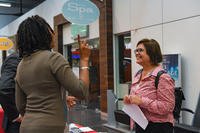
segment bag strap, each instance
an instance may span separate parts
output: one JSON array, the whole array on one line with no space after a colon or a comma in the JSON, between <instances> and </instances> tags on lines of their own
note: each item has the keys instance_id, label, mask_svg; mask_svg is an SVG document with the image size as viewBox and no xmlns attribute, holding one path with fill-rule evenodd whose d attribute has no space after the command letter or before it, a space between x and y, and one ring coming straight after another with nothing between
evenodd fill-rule
<instances>
[{"instance_id":1,"label":"bag strap","mask_svg":"<svg viewBox=\"0 0 200 133\"><path fill-rule=\"evenodd\" d=\"M160 70L157 74L156 78L155 79L155 84L156 90L158 87L159 79L162 74L166 73L166 71L164 70Z\"/></svg>"}]
</instances>

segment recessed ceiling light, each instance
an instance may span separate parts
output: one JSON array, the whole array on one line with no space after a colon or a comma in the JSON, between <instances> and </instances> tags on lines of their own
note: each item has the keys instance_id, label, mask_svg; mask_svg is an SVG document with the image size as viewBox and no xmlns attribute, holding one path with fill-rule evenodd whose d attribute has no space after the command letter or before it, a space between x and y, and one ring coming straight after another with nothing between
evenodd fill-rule
<instances>
[{"instance_id":1,"label":"recessed ceiling light","mask_svg":"<svg viewBox=\"0 0 200 133\"><path fill-rule=\"evenodd\" d=\"M9 3L0 3L0 6L5 7L11 7L11 4Z\"/></svg>"}]
</instances>

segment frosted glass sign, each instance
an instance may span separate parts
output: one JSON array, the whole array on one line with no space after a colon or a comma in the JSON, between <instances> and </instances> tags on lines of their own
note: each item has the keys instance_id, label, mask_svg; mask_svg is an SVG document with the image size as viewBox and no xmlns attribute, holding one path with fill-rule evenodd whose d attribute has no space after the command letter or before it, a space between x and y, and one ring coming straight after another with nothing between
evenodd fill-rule
<instances>
[{"instance_id":1,"label":"frosted glass sign","mask_svg":"<svg viewBox=\"0 0 200 133\"><path fill-rule=\"evenodd\" d=\"M89 0L69 0L63 5L62 10L63 16L69 21L72 23L82 25L87 25L95 21L99 16L99 10L96 5Z\"/></svg>"}]
</instances>

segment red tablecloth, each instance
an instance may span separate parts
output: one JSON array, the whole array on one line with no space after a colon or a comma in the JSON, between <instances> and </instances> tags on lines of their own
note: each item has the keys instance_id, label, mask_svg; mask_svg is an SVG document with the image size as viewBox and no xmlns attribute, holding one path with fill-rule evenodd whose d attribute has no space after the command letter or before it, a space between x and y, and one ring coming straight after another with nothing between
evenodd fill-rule
<instances>
[{"instance_id":1,"label":"red tablecloth","mask_svg":"<svg viewBox=\"0 0 200 133\"><path fill-rule=\"evenodd\" d=\"M0 133L4 133L4 131L2 127L2 124L4 113L2 108L0 108Z\"/></svg>"}]
</instances>

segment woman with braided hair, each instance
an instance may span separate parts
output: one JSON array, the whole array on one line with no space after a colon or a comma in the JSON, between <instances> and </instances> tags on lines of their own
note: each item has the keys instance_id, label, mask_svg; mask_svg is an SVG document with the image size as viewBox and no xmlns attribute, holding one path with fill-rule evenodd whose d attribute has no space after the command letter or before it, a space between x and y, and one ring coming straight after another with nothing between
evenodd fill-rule
<instances>
[{"instance_id":1,"label":"woman with braided hair","mask_svg":"<svg viewBox=\"0 0 200 133\"><path fill-rule=\"evenodd\" d=\"M63 133L65 126L65 102L66 100L63 92L67 91L71 94L78 98L86 98L88 95L89 77L88 66L88 62L90 54L90 50L87 43L79 40L80 48L80 75L78 80L73 72L69 64L62 55L56 52L52 52L51 50L54 45L54 32L47 22L42 18L37 15L28 18L21 23L18 29L17 34L17 45L19 52L19 54L22 59L18 66L16 77L16 104L19 111L23 118L20 128L20 133Z\"/></svg>"}]
</instances>

